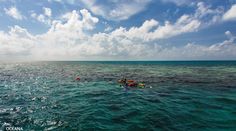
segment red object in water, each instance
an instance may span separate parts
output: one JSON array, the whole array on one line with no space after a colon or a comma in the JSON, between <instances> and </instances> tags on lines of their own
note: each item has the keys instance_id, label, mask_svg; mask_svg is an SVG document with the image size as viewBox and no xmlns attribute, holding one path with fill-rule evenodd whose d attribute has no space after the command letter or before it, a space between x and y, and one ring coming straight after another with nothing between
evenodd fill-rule
<instances>
[{"instance_id":1,"label":"red object in water","mask_svg":"<svg viewBox=\"0 0 236 131\"><path fill-rule=\"evenodd\" d=\"M134 83L136 81L132 80L127 80L128 83Z\"/></svg>"},{"instance_id":2,"label":"red object in water","mask_svg":"<svg viewBox=\"0 0 236 131\"><path fill-rule=\"evenodd\" d=\"M81 79L78 77L75 79L79 81Z\"/></svg>"},{"instance_id":3,"label":"red object in water","mask_svg":"<svg viewBox=\"0 0 236 131\"><path fill-rule=\"evenodd\" d=\"M136 85L136 83L129 83L128 86L131 87L135 87Z\"/></svg>"}]
</instances>

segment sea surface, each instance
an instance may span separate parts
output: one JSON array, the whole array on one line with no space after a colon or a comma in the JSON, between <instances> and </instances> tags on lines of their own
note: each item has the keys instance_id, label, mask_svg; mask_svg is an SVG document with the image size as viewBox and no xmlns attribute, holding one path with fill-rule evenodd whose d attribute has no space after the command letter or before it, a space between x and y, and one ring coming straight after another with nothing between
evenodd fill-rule
<instances>
[{"instance_id":1,"label":"sea surface","mask_svg":"<svg viewBox=\"0 0 236 131\"><path fill-rule=\"evenodd\" d=\"M107 62L97 61L90 62L82 61L78 62L75 61L71 62L30 62L0 63L0 129L4 130L7 127L21 127L24 131L53 130L64 131L77 130L96 130L123 131L127 130L134 131L145 130L150 131L167 130L210 130L214 131L219 130L236 130L236 61L105 61ZM122 78L126 78L146 83L146 88L140 89L134 88L126 89L120 86L117 81ZM80 76L80 81L74 80Z\"/></svg>"}]
</instances>

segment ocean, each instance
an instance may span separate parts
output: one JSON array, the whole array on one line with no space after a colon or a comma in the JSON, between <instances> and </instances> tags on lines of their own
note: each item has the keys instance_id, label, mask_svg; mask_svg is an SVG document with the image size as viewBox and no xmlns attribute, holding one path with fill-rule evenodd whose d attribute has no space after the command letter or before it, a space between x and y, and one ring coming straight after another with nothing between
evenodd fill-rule
<instances>
[{"instance_id":1,"label":"ocean","mask_svg":"<svg viewBox=\"0 0 236 131\"><path fill-rule=\"evenodd\" d=\"M0 63L0 129L4 130L8 127L18 127L26 131L49 130L67 131L72 130L88 130L131 131L148 130L146 131L167 130L236 130L236 61L56 61L52 62L22 62ZM145 83L145 88L125 88L119 85L118 80L124 78L129 79ZM75 80L78 76L81 80Z\"/></svg>"}]
</instances>

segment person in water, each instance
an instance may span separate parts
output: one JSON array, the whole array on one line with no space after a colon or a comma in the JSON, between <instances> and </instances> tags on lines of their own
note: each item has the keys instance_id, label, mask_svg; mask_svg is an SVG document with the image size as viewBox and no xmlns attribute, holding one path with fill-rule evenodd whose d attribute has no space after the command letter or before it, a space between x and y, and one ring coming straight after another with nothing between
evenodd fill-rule
<instances>
[{"instance_id":1,"label":"person in water","mask_svg":"<svg viewBox=\"0 0 236 131\"><path fill-rule=\"evenodd\" d=\"M127 80L128 79L124 78L122 80L122 85L127 92L128 89L128 85Z\"/></svg>"},{"instance_id":2,"label":"person in water","mask_svg":"<svg viewBox=\"0 0 236 131\"><path fill-rule=\"evenodd\" d=\"M127 79L125 78L123 78L120 80L121 86L127 87L128 86Z\"/></svg>"},{"instance_id":3,"label":"person in water","mask_svg":"<svg viewBox=\"0 0 236 131\"><path fill-rule=\"evenodd\" d=\"M124 86L128 85L127 84L127 82L126 78L123 78L121 81Z\"/></svg>"}]
</instances>

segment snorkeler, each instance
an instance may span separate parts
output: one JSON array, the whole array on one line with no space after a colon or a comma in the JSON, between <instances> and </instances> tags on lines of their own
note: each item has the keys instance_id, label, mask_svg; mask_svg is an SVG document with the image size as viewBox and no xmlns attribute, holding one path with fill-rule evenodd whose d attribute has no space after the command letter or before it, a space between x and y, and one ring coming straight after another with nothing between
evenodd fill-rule
<instances>
[{"instance_id":1,"label":"snorkeler","mask_svg":"<svg viewBox=\"0 0 236 131\"><path fill-rule=\"evenodd\" d=\"M122 80L122 84L124 85L122 85L125 90L127 91L128 89L128 85L127 80L128 79L124 78Z\"/></svg>"},{"instance_id":2,"label":"snorkeler","mask_svg":"<svg viewBox=\"0 0 236 131\"><path fill-rule=\"evenodd\" d=\"M126 78L123 78L117 82L120 83L120 86L127 87L128 86L127 79Z\"/></svg>"},{"instance_id":3,"label":"snorkeler","mask_svg":"<svg viewBox=\"0 0 236 131\"><path fill-rule=\"evenodd\" d=\"M123 83L126 87L127 85L127 79L125 77L123 80Z\"/></svg>"}]
</instances>

